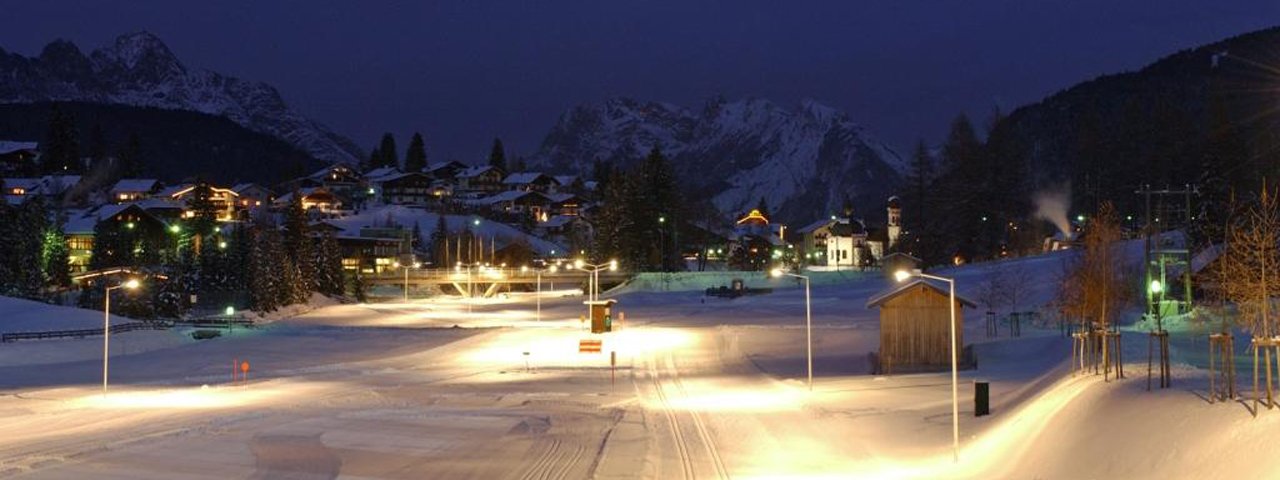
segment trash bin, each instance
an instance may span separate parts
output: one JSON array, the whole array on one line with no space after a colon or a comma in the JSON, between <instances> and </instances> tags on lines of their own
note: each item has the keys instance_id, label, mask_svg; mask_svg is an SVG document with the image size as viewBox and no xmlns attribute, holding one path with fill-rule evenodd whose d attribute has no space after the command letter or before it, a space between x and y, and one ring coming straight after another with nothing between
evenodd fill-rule
<instances>
[{"instance_id":1,"label":"trash bin","mask_svg":"<svg viewBox=\"0 0 1280 480\"><path fill-rule=\"evenodd\" d=\"M974 408L975 416L982 416L989 415L990 411L989 400L989 382L985 381L974 381L975 391L975 404Z\"/></svg>"}]
</instances>

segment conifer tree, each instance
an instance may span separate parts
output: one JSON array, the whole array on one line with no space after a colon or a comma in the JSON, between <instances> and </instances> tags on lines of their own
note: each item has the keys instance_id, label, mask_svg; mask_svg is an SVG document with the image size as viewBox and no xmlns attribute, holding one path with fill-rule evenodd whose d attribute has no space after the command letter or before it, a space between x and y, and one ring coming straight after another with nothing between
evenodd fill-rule
<instances>
[{"instance_id":1,"label":"conifer tree","mask_svg":"<svg viewBox=\"0 0 1280 480\"><path fill-rule=\"evenodd\" d=\"M57 221L48 223L42 235L42 259L45 282L50 286L57 288L65 288L71 285L69 257L65 235L61 218Z\"/></svg>"},{"instance_id":2,"label":"conifer tree","mask_svg":"<svg viewBox=\"0 0 1280 480\"><path fill-rule=\"evenodd\" d=\"M420 172L425 170L427 166L427 159L423 137L420 133L415 133L413 136L406 152L404 171L409 172Z\"/></svg>"},{"instance_id":3,"label":"conifer tree","mask_svg":"<svg viewBox=\"0 0 1280 480\"><path fill-rule=\"evenodd\" d=\"M139 138L136 134L131 133L123 146L119 148L116 154L120 167L119 175L124 178L135 178L141 175L143 171L143 164L141 156L141 143Z\"/></svg>"},{"instance_id":4,"label":"conifer tree","mask_svg":"<svg viewBox=\"0 0 1280 480\"><path fill-rule=\"evenodd\" d=\"M294 294L293 290L296 283L296 273L290 260L285 256L279 233L273 226L261 225L253 238L248 262L250 303L253 311L270 312L293 302Z\"/></svg>"},{"instance_id":5,"label":"conifer tree","mask_svg":"<svg viewBox=\"0 0 1280 480\"><path fill-rule=\"evenodd\" d=\"M316 269L314 247L310 234L308 217L302 205L300 193L295 190L290 204L285 214L284 225L284 246L286 255L294 262L298 284L294 287L307 293L299 296L305 301L311 291L316 291Z\"/></svg>"},{"instance_id":6,"label":"conifer tree","mask_svg":"<svg viewBox=\"0 0 1280 480\"><path fill-rule=\"evenodd\" d=\"M488 160L488 164L505 172L508 171L507 167L506 156L502 141L498 138L495 138L492 145Z\"/></svg>"},{"instance_id":7,"label":"conifer tree","mask_svg":"<svg viewBox=\"0 0 1280 480\"><path fill-rule=\"evenodd\" d=\"M368 300L366 293L367 288L362 276L358 271L352 276L351 285L351 294L356 301L362 303L366 303Z\"/></svg>"},{"instance_id":8,"label":"conifer tree","mask_svg":"<svg viewBox=\"0 0 1280 480\"><path fill-rule=\"evenodd\" d=\"M320 237L317 244L318 292L328 296L339 296L344 293L345 285L341 250L332 234L326 233Z\"/></svg>"},{"instance_id":9,"label":"conifer tree","mask_svg":"<svg viewBox=\"0 0 1280 480\"><path fill-rule=\"evenodd\" d=\"M374 147L370 153L369 157L362 162L361 169L366 172L380 167L380 163L382 162L382 155L380 151L377 147Z\"/></svg>"},{"instance_id":10,"label":"conifer tree","mask_svg":"<svg viewBox=\"0 0 1280 480\"><path fill-rule=\"evenodd\" d=\"M431 235L430 245L433 262L437 267L444 268L448 268L449 266L447 261L448 255L446 248L446 244L448 236L448 229L444 214L438 214L435 228Z\"/></svg>"},{"instance_id":11,"label":"conifer tree","mask_svg":"<svg viewBox=\"0 0 1280 480\"><path fill-rule=\"evenodd\" d=\"M391 133L384 133L377 150L381 156L374 168L385 167L399 167L400 163L394 138Z\"/></svg>"},{"instance_id":12,"label":"conifer tree","mask_svg":"<svg viewBox=\"0 0 1280 480\"><path fill-rule=\"evenodd\" d=\"M103 168L106 166L105 162L108 157L108 147L107 140L100 124L94 124L90 132L88 147L88 156L91 162L90 167L96 169Z\"/></svg>"},{"instance_id":13,"label":"conifer tree","mask_svg":"<svg viewBox=\"0 0 1280 480\"><path fill-rule=\"evenodd\" d=\"M45 138L41 145L41 161L44 173L55 174L65 173L70 174L81 173L83 169L80 159L80 150L79 137L73 117L64 111L60 105L56 104L52 108L50 121Z\"/></svg>"}]
</instances>

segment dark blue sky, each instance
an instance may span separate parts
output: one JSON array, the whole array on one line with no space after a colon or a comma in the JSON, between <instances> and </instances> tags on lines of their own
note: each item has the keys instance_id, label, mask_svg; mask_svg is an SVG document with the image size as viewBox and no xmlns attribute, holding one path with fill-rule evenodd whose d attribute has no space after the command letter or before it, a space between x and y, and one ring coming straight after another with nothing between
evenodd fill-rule
<instances>
[{"instance_id":1,"label":"dark blue sky","mask_svg":"<svg viewBox=\"0 0 1280 480\"><path fill-rule=\"evenodd\" d=\"M843 110L902 152L920 137L936 143L951 118L962 110L979 119L997 105L1007 110L1097 75L1136 68L1177 50L1280 23L1280 3L1273 0L1029 0L783 2L746 0L719 2L672 1L400 2L320 2L294 1L212 2L133 1L125 2L0 0L0 47L31 56L52 38L68 38L89 52L124 32L146 29L160 36L189 67L204 68L276 85L291 105L369 148L383 131L392 130L402 148L413 130L425 133L430 157L479 161L496 135L517 153L531 153L561 112L574 105L619 95L697 106L712 95L765 97L787 104L809 97Z\"/></svg>"}]
</instances>

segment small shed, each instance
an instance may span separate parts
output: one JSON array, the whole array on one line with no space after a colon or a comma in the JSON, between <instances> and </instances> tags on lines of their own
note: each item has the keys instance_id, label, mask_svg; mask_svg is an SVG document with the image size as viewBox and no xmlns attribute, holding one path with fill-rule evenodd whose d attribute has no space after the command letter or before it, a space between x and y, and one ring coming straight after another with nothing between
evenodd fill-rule
<instances>
[{"instance_id":1,"label":"small shed","mask_svg":"<svg viewBox=\"0 0 1280 480\"><path fill-rule=\"evenodd\" d=\"M880 308L880 349L877 356L878 366L877 370L882 373L927 371L949 369L950 363L948 342L950 335L949 321L950 317L949 292L946 284L916 277L868 299L867 308ZM974 303L957 295L956 300L956 352L963 352L963 307L977 308ZM967 363L962 355L961 363Z\"/></svg>"},{"instance_id":2,"label":"small shed","mask_svg":"<svg viewBox=\"0 0 1280 480\"><path fill-rule=\"evenodd\" d=\"M590 314L591 330L592 333L604 333L612 331L612 307L618 302L613 299L595 301L585 301L584 304L588 305Z\"/></svg>"}]
</instances>

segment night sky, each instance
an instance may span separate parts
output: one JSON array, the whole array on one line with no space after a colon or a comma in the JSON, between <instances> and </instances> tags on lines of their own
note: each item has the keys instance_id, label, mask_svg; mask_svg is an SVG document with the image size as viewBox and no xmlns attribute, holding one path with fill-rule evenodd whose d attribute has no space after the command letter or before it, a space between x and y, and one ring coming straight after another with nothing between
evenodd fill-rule
<instances>
[{"instance_id":1,"label":"night sky","mask_svg":"<svg viewBox=\"0 0 1280 480\"><path fill-rule=\"evenodd\" d=\"M588 1L486 2L214 2L176 5L171 1L54 1L0 0L0 48L32 56L53 38L68 38L87 52L125 32L147 30L159 35L188 67L203 68L275 85L293 106L370 149L383 131L392 130L402 148L413 130L425 133L430 157L479 161L494 136L500 136L515 153L531 153L560 113L574 105L621 95L698 107L709 96L768 98L788 105L809 97L843 110L895 148L905 152L917 138L939 142L950 119L962 110L979 119L998 106L1007 110L1094 76L1139 67L1177 50L1280 23L1280 3L1273 0L1168 0L1147 2L1107 0L836 1L820 2L737 1L727 2Z\"/></svg>"}]
</instances>

